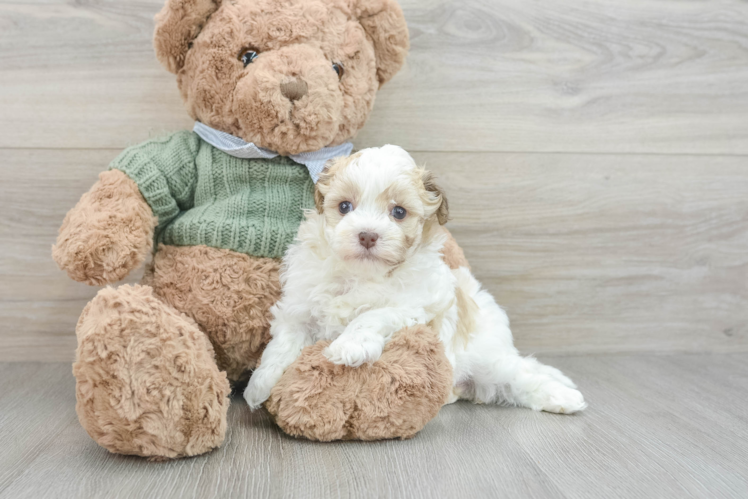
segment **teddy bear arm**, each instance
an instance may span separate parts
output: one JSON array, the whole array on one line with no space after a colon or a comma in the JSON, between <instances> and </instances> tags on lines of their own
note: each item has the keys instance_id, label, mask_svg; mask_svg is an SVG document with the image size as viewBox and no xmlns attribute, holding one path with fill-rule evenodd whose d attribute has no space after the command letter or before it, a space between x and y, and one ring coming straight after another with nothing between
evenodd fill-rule
<instances>
[{"instance_id":1,"label":"teddy bear arm","mask_svg":"<svg viewBox=\"0 0 748 500\"><path fill-rule=\"evenodd\" d=\"M305 348L297 359L283 374L280 380L272 389L270 399L264 404L279 426L290 435L320 441L349 440L373 440L412 437L428 423L451 396L452 386L452 370L443 346L432 329L423 324L401 330L386 345L382 355L378 361L355 368L333 364L324 353L330 341L322 341Z\"/></svg>"},{"instance_id":2,"label":"teddy bear arm","mask_svg":"<svg viewBox=\"0 0 748 500\"><path fill-rule=\"evenodd\" d=\"M132 270L141 265L152 248L153 236L156 220L149 206L141 195L136 184L118 169L101 173L98 180L93 186L67 214L59 231L57 241L53 248L53 258L61 269L66 271L72 279L91 285L100 285L121 280Z\"/></svg>"},{"instance_id":3,"label":"teddy bear arm","mask_svg":"<svg viewBox=\"0 0 748 500\"><path fill-rule=\"evenodd\" d=\"M57 244L53 246L53 257L61 269L65 270L72 279L92 285L101 285L118 281L143 263L153 246L154 232L161 230L183 211L192 207L197 179L196 157L199 147L199 138L193 132L183 131L128 148L111 163L109 172L100 173L100 179L67 215L60 229Z\"/></svg>"},{"instance_id":4,"label":"teddy bear arm","mask_svg":"<svg viewBox=\"0 0 748 500\"><path fill-rule=\"evenodd\" d=\"M198 180L197 159L201 142L197 134L191 131L181 131L147 141L126 149L110 164L110 168L123 172L132 180L158 220L157 233L171 222L182 212L194 208L194 198Z\"/></svg>"}]
</instances>

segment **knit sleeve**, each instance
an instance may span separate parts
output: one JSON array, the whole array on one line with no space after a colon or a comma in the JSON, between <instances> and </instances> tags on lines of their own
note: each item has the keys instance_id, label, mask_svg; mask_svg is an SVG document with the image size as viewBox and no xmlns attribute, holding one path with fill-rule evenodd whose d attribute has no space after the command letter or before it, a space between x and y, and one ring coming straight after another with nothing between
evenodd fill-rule
<instances>
[{"instance_id":1,"label":"knit sleeve","mask_svg":"<svg viewBox=\"0 0 748 500\"><path fill-rule=\"evenodd\" d=\"M137 184L140 191L158 219L158 225L162 228L169 224L180 212L193 208L195 188L197 183L196 158L199 146L199 137L191 131L181 131L165 137L148 141L125 149L108 167L122 171Z\"/></svg>"}]
</instances>

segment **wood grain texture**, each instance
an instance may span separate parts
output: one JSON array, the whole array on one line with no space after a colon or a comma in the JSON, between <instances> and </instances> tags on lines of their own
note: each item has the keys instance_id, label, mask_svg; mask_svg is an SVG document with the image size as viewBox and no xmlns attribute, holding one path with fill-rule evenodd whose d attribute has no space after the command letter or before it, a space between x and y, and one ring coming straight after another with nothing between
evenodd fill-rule
<instances>
[{"instance_id":1,"label":"wood grain texture","mask_svg":"<svg viewBox=\"0 0 748 500\"><path fill-rule=\"evenodd\" d=\"M0 209L5 215L0 220L0 327L0 359L8 361L65 361L73 359L76 343L74 329L83 307L95 294L98 289L74 282L58 269L51 257L51 248L64 215L90 187L96 180L98 175L116 155L116 151L88 150L4 150L0 177ZM134 273L123 282L137 282L142 275L142 269Z\"/></svg>"},{"instance_id":2,"label":"wood grain texture","mask_svg":"<svg viewBox=\"0 0 748 500\"><path fill-rule=\"evenodd\" d=\"M537 352L702 351L746 350L748 346L748 221L746 156L733 155L748 152L748 87L736 83L748 80L746 2L585 1L573 4L497 1L403 1L414 45L406 70L381 92L373 117L357 142L359 146L397 141L423 161L441 176L453 204L452 228L479 276L509 312L520 349ZM0 208L0 360L70 360L75 344L73 329L80 311L97 290L69 281L48 256L62 217L122 147L166 131L190 126L170 75L157 66L151 47L152 17L163 0L66 2L60 0L0 1ZM570 154L475 153L479 151L578 151ZM630 154L637 151L699 153L691 155Z\"/></svg>"},{"instance_id":3,"label":"wood grain texture","mask_svg":"<svg viewBox=\"0 0 748 500\"><path fill-rule=\"evenodd\" d=\"M416 159L437 173L452 206L450 229L464 249L476 275L509 312L518 347L526 352L569 353L639 351L748 351L748 202L748 169L743 158L694 156L455 153L415 153ZM73 282L51 260L50 249L65 213L95 180L98 172L117 154L117 150L5 150L0 179L0 247L0 360L70 361L75 347L74 328L81 310L97 289ZM127 279L136 283L142 270Z\"/></svg>"},{"instance_id":4,"label":"wood grain texture","mask_svg":"<svg viewBox=\"0 0 748 500\"><path fill-rule=\"evenodd\" d=\"M151 463L142 459L109 454L88 437L73 416L74 383L68 364L0 364L0 375L13 383L0 385L0 436L5 444L0 463L0 497L146 497L150 498L199 497L334 497L373 498L392 497L745 497L748 493L748 404L748 358L746 354L714 355L625 356L607 355L542 358L573 376L590 403L589 410L574 416L560 416L519 409L458 403L444 407L419 435L408 441L319 444L283 436L264 411L251 413L240 398L234 398L229 414L229 429L225 444L210 455L164 463Z\"/></svg>"},{"instance_id":5,"label":"wood grain texture","mask_svg":"<svg viewBox=\"0 0 748 500\"><path fill-rule=\"evenodd\" d=\"M748 348L748 198L748 170L745 158L662 155L488 154L422 153L415 158L438 174L451 202L453 220L450 227L473 267L474 273L508 311L519 348L541 352L608 352L638 350L728 351Z\"/></svg>"},{"instance_id":6,"label":"wood grain texture","mask_svg":"<svg viewBox=\"0 0 748 500\"><path fill-rule=\"evenodd\" d=\"M359 147L395 142L409 149L429 151L630 152L748 154L748 4L740 0L674 2L665 0L628 0L622 3L597 0L541 2L512 0L402 0L411 33L412 49L407 66L380 94L375 111L357 141ZM0 147L121 148L162 131L189 127L190 121L182 107L173 77L157 65L151 45L154 16L163 0L96 0L81 2L58 0L1 0L0 11Z\"/></svg>"}]
</instances>

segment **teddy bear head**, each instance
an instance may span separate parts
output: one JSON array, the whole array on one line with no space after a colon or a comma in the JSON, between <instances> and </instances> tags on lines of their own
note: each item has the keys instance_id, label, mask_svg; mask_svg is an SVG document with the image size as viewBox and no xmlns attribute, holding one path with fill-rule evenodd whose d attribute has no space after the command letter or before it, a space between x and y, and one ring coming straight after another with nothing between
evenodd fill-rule
<instances>
[{"instance_id":1,"label":"teddy bear head","mask_svg":"<svg viewBox=\"0 0 748 500\"><path fill-rule=\"evenodd\" d=\"M154 43L158 59L170 71L176 74L179 88L190 115L206 125L283 154L313 151L349 140L364 124L372 108L377 90L397 72L403 64L408 47L408 30L401 10L395 0L168 0L157 17Z\"/></svg>"}]
</instances>

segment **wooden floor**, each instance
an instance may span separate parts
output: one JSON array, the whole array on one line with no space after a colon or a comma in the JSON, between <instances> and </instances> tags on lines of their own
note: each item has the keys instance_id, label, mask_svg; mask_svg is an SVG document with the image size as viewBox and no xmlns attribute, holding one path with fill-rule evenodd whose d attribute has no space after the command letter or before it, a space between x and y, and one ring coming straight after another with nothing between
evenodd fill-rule
<instances>
[{"instance_id":1,"label":"wooden floor","mask_svg":"<svg viewBox=\"0 0 748 500\"><path fill-rule=\"evenodd\" d=\"M577 416L561 416L520 409L457 403L446 407L413 440L366 443L314 443L290 438L280 432L264 411L252 414L240 398L233 398L226 441L220 449L206 456L161 463L110 454L90 440L77 421L74 410L74 382L68 364L0 363L0 443L0 497L499 497L748 497L748 354L680 355L602 355L541 358L563 369L578 382L591 407Z\"/></svg>"}]
</instances>

